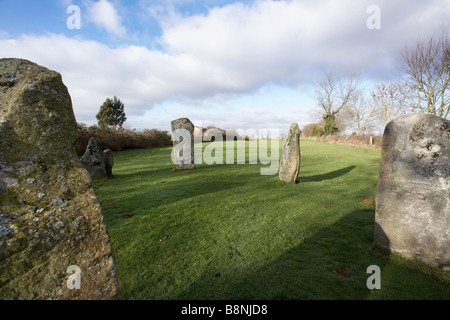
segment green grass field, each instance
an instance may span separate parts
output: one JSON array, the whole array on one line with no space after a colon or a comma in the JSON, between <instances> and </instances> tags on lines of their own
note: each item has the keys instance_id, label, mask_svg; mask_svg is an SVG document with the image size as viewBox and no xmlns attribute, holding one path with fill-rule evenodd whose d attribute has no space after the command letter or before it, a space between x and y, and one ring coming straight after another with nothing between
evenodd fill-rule
<instances>
[{"instance_id":1,"label":"green grass field","mask_svg":"<svg viewBox=\"0 0 450 320\"><path fill-rule=\"evenodd\" d=\"M277 175L267 176L260 175L261 164L199 165L193 170L175 172L171 157L171 147L118 152L114 154L114 179L94 183L94 187L101 203L113 246L118 272L121 299L223 299L227 300L240 299L450 299L450 273L431 268L418 261L408 260L373 246L373 236L376 186L380 161L380 151L329 144L302 139L299 184L287 184L279 180ZM378 265L381 270L381 289L369 290L366 285L369 265Z\"/></svg>"}]
</instances>

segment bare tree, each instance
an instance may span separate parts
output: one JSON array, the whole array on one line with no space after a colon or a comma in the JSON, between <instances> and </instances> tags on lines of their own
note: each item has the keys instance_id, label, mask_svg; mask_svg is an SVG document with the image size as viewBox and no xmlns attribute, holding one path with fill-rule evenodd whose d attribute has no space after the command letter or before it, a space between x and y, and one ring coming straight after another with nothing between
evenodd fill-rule
<instances>
[{"instance_id":1,"label":"bare tree","mask_svg":"<svg viewBox=\"0 0 450 320\"><path fill-rule=\"evenodd\" d=\"M383 83L379 84L371 93L371 98L370 103L376 111L376 115L379 122L385 125L397 117L408 112L407 104L409 92L407 84L399 81L385 84Z\"/></svg>"},{"instance_id":2,"label":"bare tree","mask_svg":"<svg viewBox=\"0 0 450 320\"><path fill-rule=\"evenodd\" d=\"M319 82L319 87L315 92L315 98L321 114L325 122L325 134L329 134L337 132L339 129L338 124L337 115L355 96L357 94L358 88L361 83L360 76L355 74L350 75L344 79L338 79L333 74L329 73L325 79Z\"/></svg>"},{"instance_id":3,"label":"bare tree","mask_svg":"<svg viewBox=\"0 0 450 320\"><path fill-rule=\"evenodd\" d=\"M448 35L445 33L438 37L432 37L423 41L418 41L416 46L412 49L406 47L402 53L404 60L403 70L406 74L407 78L407 82L413 93L413 99L412 110L419 110L424 113L438 116L444 118L448 118L450 111L450 92L449 88L450 84L450 47Z\"/></svg>"},{"instance_id":4,"label":"bare tree","mask_svg":"<svg viewBox=\"0 0 450 320\"><path fill-rule=\"evenodd\" d=\"M376 115L377 111L367 98L360 94L353 99L344 107L342 112L345 123L351 128L356 130L357 135L360 135L365 132L368 132L376 127L377 121L377 117Z\"/></svg>"}]
</instances>

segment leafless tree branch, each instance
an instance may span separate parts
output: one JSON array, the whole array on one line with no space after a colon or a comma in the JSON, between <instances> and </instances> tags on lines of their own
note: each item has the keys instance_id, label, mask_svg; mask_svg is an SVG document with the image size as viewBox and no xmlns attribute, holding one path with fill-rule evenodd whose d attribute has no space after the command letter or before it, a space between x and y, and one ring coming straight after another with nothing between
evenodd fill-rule
<instances>
[{"instance_id":1,"label":"leafless tree branch","mask_svg":"<svg viewBox=\"0 0 450 320\"><path fill-rule=\"evenodd\" d=\"M402 68L406 76L406 81L411 91L410 99L411 101L411 109L445 118L449 117L450 111L450 47L448 34L444 33L438 37L431 37L426 40L417 41L416 47L412 48L405 47L402 53L404 64Z\"/></svg>"}]
</instances>

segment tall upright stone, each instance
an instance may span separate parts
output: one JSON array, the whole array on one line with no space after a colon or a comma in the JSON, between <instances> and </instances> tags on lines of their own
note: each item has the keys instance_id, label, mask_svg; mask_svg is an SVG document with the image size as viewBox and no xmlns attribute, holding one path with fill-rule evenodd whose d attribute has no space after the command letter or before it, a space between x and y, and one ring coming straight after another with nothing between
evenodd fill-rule
<instances>
[{"instance_id":1,"label":"tall upright stone","mask_svg":"<svg viewBox=\"0 0 450 320\"><path fill-rule=\"evenodd\" d=\"M90 176L80 163L75 151L77 128L70 96L59 74L29 61L18 59L0 59L0 290L0 299L117 299L118 289L115 265L111 245L98 200L93 191Z\"/></svg>"},{"instance_id":2,"label":"tall upright stone","mask_svg":"<svg viewBox=\"0 0 450 320\"><path fill-rule=\"evenodd\" d=\"M172 160L178 170L192 169L195 165L194 164L194 126L191 121L187 118L181 118L175 120L171 122L172 135L173 147L172 156Z\"/></svg>"},{"instance_id":3,"label":"tall upright stone","mask_svg":"<svg viewBox=\"0 0 450 320\"><path fill-rule=\"evenodd\" d=\"M450 268L450 121L434 116L422 114L414 114L400 117L388 123L384 131L381 163L376 195L376 207L374 239L377 244L407 257L420 259L432 266Z\"/></svg>"},{"instance_id":4,"label":"tall upright stone","mask_svg":"<svg viewBox=\"0 0 450 320\"><path fill-rule=\"evenodd\" d=\"M282 148L282 152L280 161L279 176L280 180L287 182L296 182L299 174L300 164L300 131L299 127L297 123L292 123L290 127L289 131L284 141Z\"/></svg>"}]
</instances>

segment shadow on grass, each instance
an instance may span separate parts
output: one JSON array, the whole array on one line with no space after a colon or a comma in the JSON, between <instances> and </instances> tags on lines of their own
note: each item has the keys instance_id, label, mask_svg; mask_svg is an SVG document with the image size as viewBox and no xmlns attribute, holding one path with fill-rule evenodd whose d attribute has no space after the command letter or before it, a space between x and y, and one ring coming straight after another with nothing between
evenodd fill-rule
<instances>
[{"instance_id":1,"label":"shadow on grass","mask_svg":"<svg viewBox=\"0 0 450 320\"><path fill-rule=\"evenodd\" d=\"M301 182L319 182L321 181L334 179L338 177L342 176L348 173L356 167L357 166L350 166L348 167L330 172L324 174L311 176L307 177L300 177L299 180Z\"/></svg>"},{"instance_id":2,"label":"shadow on grass","mask_svg":"<svg viewBox=\"0 0 450 320\"><path fill-rule=\"evenodd\" d=\"M216 174L217 166L213 165L211 166L201 166L188 170L175 170L173 166L162 167L155 169L144 169L137 172L121 174L115 174L114 179L121 180L120 182L116 181L115 185L121 184L122 202L140 203L139 208L147 208L170 204L182 200L204 195L217 193L221 194L223 191L240 187L253 178L257 177L254 172L248 171L243 171L237 168L230 167L229 170L235 169L235 171L225 177L225 171L223 179L210 178Z\"/></svg>"},{"instance_id":3,"label":"shadow on grass","mask_svg":"<svg viewBox=\"0 0 450 320\"><path fill-rule=\"evenodd\" d=\"M373 229L374 223L373 210L358 210L348 214L334 224L306 239L294 248L288 249L276 259L253 270L235 270L223 272L217 270L203 275L179 295L172 298L182 300L196 299L213 300L327 300L331 299L346 300L375 299L447 299L450 291L446 283L411 267L411 263L400 263L392 261L390 252L373 245ZM367 279L372 275L367 273L367 268L372 265L378 265L381 270L381 290L371 290L367 288ZM233 256L232 259L246 259L244 254Z\"/></svg>"}]
</instances>

